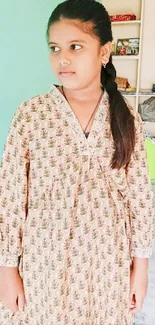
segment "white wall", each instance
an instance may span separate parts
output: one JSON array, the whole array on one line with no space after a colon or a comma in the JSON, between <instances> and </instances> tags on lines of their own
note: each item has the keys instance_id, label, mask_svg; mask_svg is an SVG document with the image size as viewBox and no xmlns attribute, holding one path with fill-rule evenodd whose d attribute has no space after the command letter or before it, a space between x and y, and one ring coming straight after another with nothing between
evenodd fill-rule
<instances>
[{"instance_id":1,"label":"white wall","mask_svg":"<svg viewBox=\"0 0 155 325\"><path fill-rule=\"evenodd\" d=\"M145 0L144 18L143 39L142 59L141 78L141 88L151 88L153 83L155 83L155 0Z\"/></svg>"}]
</instances>

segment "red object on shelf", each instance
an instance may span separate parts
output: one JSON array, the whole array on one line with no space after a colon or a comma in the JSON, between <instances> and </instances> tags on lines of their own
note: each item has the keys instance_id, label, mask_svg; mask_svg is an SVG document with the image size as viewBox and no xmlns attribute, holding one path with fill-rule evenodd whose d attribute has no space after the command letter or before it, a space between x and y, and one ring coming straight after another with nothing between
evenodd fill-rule
<instances>
[{"instance_id":1,"label":"red object on shelf","mask_svg":"<svg viewBox=\"0 0 155 325\"><path fill-rule=\"evenodd\" d=\"M136 20L136 16L133 14L123 14L125 15L118 14L120 15L116 15L110 16L110 18L112 22L123 21L127 21Z\"/></svg>"}]
</instances>

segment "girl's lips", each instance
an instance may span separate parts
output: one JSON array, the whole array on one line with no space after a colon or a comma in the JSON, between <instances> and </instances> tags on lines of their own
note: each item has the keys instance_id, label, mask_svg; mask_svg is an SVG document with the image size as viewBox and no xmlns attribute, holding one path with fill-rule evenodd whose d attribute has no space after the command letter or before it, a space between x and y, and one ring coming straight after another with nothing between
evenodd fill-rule
<instances>
[{"instance_id":1,"label":"girl's lips","mask_svg":"<svg viewBox=\"0 0 155 325\"><path fill-rule=\"evenodd\" d=\"M60 72L60 75L63 76L68 76L74 74L74 72Z\"/></svg>"}]
</instances>

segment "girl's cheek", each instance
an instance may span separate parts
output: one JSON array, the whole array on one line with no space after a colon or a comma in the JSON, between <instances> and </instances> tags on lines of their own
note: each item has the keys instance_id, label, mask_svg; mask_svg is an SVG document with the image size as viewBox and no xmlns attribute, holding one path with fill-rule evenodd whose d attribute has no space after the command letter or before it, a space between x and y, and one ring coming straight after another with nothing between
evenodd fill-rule
<instances>
[{"instance_id":1,"label":"girl's cheek","mask_svg":"<svg viewBox=\"0 0 155 325\"><path fill-rule=\"evenodd\" d=\"M49 57L50 63L53 69L56 65L57 63L57 61L53 56L51 53Z\"/></svg>"}]
</instances>

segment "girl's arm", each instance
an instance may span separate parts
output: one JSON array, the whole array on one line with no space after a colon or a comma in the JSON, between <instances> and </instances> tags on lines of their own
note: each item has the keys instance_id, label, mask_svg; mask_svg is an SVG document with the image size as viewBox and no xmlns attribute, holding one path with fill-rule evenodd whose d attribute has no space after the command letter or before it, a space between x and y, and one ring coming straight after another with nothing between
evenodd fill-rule
<instances>
[{"instance_id":1,"label":"girl's arm","mask_svg":"<svg viewBox=\"0 0 155 325\"><path fill-rule=\"evenodd\" d=\"M147 258L151 257L154 237L153 216L154 212L153 203L153 191L149 175L146 150L144 137L143 130L143 124L139 113L135 113L136 142L134 151L132 157L128 166L126 170L126 174L128 186L129 202L130 219L131 229L131 255L133 258L133 266L137 267L141 264L145 266L147 263ZM140 264L137 262L142 258Z\"/></svg>"},{"instance_id":2,"label":"girl's arm","mask_svg":"<svg viewBox=\"0 0 155 325\"><path fill-rule=\"evenodd\" d=\"M148 271L149 261L149 259L147 258L141 258L133 257L133 267L134 269L138 269L142 271L140 272L147 271Z\"/></svg>"},{"instance_id":3,"label":"girl's arm","mask_svg":"<svg viewBox=\"0 0 155 325\"><path fill-rule=\"evenodd\" d=\"M135 119L136 135L136 140L135 149L130 162L126 171L129 195L129 209L130 213L131 235L131 245L132 267L130 275L130 294L129 301L130 307L130 312L134 313L140 311L143 306L145 297L147 292L148 284L148 259L151 257L154 237L153 216L153 192L149 176L147 160L144 137L143 132L143 126L141 118L139 113L136 113Z\"/></svg>"},{"instance_id":4,"label":"girl's arm","mask_svg":"<svg viewBox=\"0 0 155 325\"><path fill-rule=\"evenodd\" d=\"M26 119L24 122L24 112L25 106L21 104L14 115L11 123L4 150L0 168L0 266L13 267L18 267L19 262L19 258L22 252L22 248L21 244L22 240L22 233L24 222L26 217L27 195L27 178L29 162L28 147L28 143L26 133Z\"/></svg>"}]
</instances>

